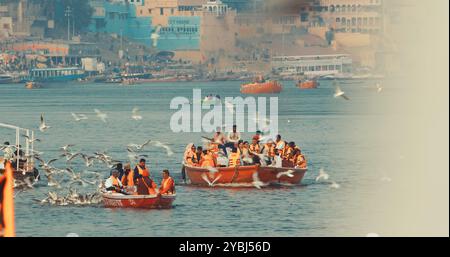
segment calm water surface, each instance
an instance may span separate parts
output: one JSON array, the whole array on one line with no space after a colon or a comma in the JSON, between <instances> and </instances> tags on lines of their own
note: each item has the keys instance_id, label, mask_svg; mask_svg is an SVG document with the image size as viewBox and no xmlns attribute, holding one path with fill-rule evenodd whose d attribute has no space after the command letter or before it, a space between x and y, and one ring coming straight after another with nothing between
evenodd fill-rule
<instances>
[{"instance_id":1,"label":"calm water surface","mask_svg":"<svg viewBox=\"0 0 450 257\"><path fill-rule=\"evenodd\" d=\"M309 160L309 170L301 186L262 189L210 189L178 185L177 197L172 210L142 210L106 209L101 206L75 207L60 207L41 205L32 199L43 199L48 191L56 189L47 187L45 177L35 189L21 193L16 199L16 226L18 236L64 236L69 233L76 233L82 236L316 236L339 235L360 236L372 232L365 219L367 212L378 211L365 208L365 199L379 190L381 173L376 158L370 158L371 152L379 152L381 148L376 137L382 134L374 128L384 108L379 99L389 96L389 92L378 94L373 88L375 82L342 84L352 101L332 98L334 90L330 82L323 81L318 90L302 91L294 87L294 82L284 82L285 89L279 96L279 130L283 137L300 145ZM140 143L147 139L158 140L170 146L176 154L169 157L159 148L147 147L144 153L150 155L149 168L159 183L161 169L168 168L179 182L182 156L186 143L193 142L198 144L201 133L173 133L169 127L170 117L176 111L168 109L171 99L177 96L192 98L192 88L201 88L203 96L210 93L225 96L239 96L239 82L210 82L206 83L154 83L127 87L111 84L53 84L37 90L26 90L23 85L0 85L0 122L12 124L27 128L35 129L42 142L35 145L36 149L43 152L46 160L60 155L59 147L66 144L75 144L74 149L91 154L96 151L107 151L116 159L127 160L125 146L130 143ZM326 183L316 183L315 178L320 168L324 168L330 175L330 180L340 184L340 189L333 189ZM47 133L40 133L38 129L40 113L44 113L47 123L52 127ZM131 120L131 110L136 106L140 107L143 120L138 122ZM109 117L107 124L94 117L93 108L107 113ZM71 116L71 112L88 114L90 120L75 122ZM13 141L13 134L3 128L0 132L0 141ZM100 172L107 177L110 169L98 164L91 170ZM83 163L78 160L73 163L73 168L79 172L85 169ZM66 163L62 160L55 163L57 167L64 168ZM84 187L81 192L89 192L96 189ZM250 134L245 134L246 139L250 140ZM65 195L65 188L60 191Z\"/></svg>"}]
</instances>

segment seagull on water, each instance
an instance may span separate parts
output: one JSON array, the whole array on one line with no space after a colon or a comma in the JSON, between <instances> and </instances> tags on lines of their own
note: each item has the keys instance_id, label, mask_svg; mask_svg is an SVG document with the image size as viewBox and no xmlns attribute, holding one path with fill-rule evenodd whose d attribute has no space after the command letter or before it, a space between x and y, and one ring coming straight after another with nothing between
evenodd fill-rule
<instances>
[{"instance_id":1,"label":"seagull on water","mask_svg":"<svg viewBox=\"0 0 450 257\"><path fill-rule=\"evenodd\" d=\"M132 114L132 119L137 120L135 121L142 120L142 116L139 113L139 108L135 107L134 109L133 107Z\"/></svg>"},{"instance_id":2,"label":"seagull on water","mask_svg":"<svg viewBox=\"0 0 450 257\"><path fill-rule=\"evenodd\" d=\"M330 188L337 189L341 188L339 187L341 186L337 183L333 181L330 186Z\"/></svg>"},{"instance_id":3,"label":"seagull on water","mask_svg":"<svg viewBox=\"0 0 450 257\"><path fill-rule=\"evenodd\" d=\"M341 97L345 99L346 100L350 100L345 94L345 92L341 90L341 89L337 84L336 87L334 97L336 98Z\"/></svg>"},{"instance_id":4,"label":"seagull on water","mask_svg":"<svg viewBox=\"0 0 450 257\"><path fill-rule=\"evenodd\" d=\"M106 113L104 113L97 109L94 109L95 113L96 113L98 118L101 119L104 123L108 122L106 120L108 117Z\"/></svg>"},{"instance_id":5,"label":"seagull on water","mask_svg":"<svg viewBox=\"0 0 450 257\"><path fill-rule=\"evenodd\" d=\"M317 181L315 182L317 182L322 179L324 180L328 180L329 179L329 175L325 172L323 168L322 167L319 171L319 175L317 176L315 180Z\"/></svg>"},{"instance_id":6,"label":"seagull on water","mask_svg":"<svg viewBox=\"0 0 450 257\"><path fill-rule=\"evenodd\" d=\"M43 114L41 114L40 119L40 124L39 129L41 132L45 132L46 130L50 128L50 126L47 126L44 120Z\"/></svg>"}]
</instances>

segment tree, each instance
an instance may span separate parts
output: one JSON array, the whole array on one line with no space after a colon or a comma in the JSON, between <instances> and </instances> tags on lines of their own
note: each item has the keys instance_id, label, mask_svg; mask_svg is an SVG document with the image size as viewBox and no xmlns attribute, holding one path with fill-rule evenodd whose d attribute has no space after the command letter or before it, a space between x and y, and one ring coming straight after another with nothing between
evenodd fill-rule
<instances>
[{"instance_id":1,"label":"tree","mask_svg":"<svg viewBox=\"0 0 450 257\"><path fill-rule=\"evenodd\" d=\"M55 23L59 26L63 27L67 26L67 17L65 17L65 11L68 6L72 11L72 18L71 22L75 21L75 28L76 32L79 32L85 28L90 24L93 12L93 8L89 4L89 0L59 0L60 4L56 9L57 12L55 16ZM47 1L49 0L44 0Z\"/></svg>"}]
</instances>

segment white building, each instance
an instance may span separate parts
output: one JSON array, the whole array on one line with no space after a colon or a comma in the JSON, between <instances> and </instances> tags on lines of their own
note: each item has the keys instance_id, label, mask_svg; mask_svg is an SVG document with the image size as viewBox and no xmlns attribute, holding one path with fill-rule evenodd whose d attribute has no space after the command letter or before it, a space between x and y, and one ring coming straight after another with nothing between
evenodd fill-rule
<instances>
[{"instance_id":1,"label":"white building","mask_svg":"<svg viewBox=\"0 0 450 257\"><path fill-rule=\"evenodd\" d=\"M272 58L272 69L281 74L286 75L296 75L319 76L352 72L352 60L350 55L344 54L337 54L333 55L317 55L295 56L276 56Z\"/></svg>"}]
</instances>

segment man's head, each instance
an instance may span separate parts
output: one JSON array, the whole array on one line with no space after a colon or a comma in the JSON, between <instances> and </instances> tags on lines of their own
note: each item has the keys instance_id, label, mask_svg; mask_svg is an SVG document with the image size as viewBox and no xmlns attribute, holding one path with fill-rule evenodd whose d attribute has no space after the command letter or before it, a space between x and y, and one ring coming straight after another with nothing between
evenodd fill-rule
<instances>
[{"instance_id":1,"label":"man's head","mask_svg":"<svg viewBox=\"0 0 450 257\"><path fill-rule=\"evenodd\" d=\"M9 145L11 144L7 141L8 142L4 142L4 145Z\"/></svg>"},{"instance_id":2,"label":"man's head","mask_svg":"<svg viewBox=\"0 0 450 257\"><path fill-rule=\"evenodd\" d=\"M163 169L162 175L164 179L165 177L165 179L169 177L170 175L169 171L166 169L164 171Z\"/></svg>"},{"instance_id":3,"label":"man's head","mask_svg":"<svg viewBox=\"0 0 450 257\"><path fill-rule=\"evenodd\" d=\"M257 144L258 143L258 139L254 137L252 139L252 144Z\"/></svg>"},{"instance_id":4,"label":"man's head","mask_svg":"<svg viewBox=\"0 0 450 257\"><path fill-rule=\"evenodd\" d=\"M196 150L196 146L194 144L191 146L191 150L194 151Z\"/></svg>"},{"instance_id":5,"label":"man's head","mask_svg":"<svg viewBox=\"0 0 450 257\"><path fill-rule=\"evenodd\" d=\"M202 146L198 146L197 148L197 152L202 152L203 150Z\"/></svg>"},{"instance_id":6,"label":"man's head","mask_svg":"<svg viewBox=\"0 0 450 257\"><path fill-rule=\"evenodd\" d=\"M233 125L233 132L236 133L237 129L237 125Z\"/></svg>"},{"instance_id":7,"label":"man's head","mask_svg":"<svg viewBox=\"0 0 450 257\"><path fill-rule=\"evenodd\" d=\"M276 141L278 142L281 141L281 135L278 134L276 137Z\"/></svg>"},{"instance_id":8,"label":"man's head","mask_svg":"<svg viewBox=\"0 0 450 257\"><path fill-rule=\"evenodd\" d=\"M126 163L124 166L124 170L127 171L131 170L131 166L130 163Z\"/></svg>"},{"instance_id":9,"label":"man's head","mask_svg":"<svg viewBox=\"0 0 450 257\"><path fill-rule=\"evenodd\" d=\"M112 170L112 176L116 178L119 176L119 171L117 169L113 169L115 170Z\"/></svg>"},{"instance_id":10,"label":"man's head","mask_svg":"<svg viewBox=\"0 0 450 257\"><path fill-rule=\"evenodd\" d=\"M146 160L142 158L142 159L139 160L139 164L142 166L145 166L146 162Z\"/></svg>"},{"instance_id":11,"label":"man's head","mask_svg":"<svg viewBox=\"0 0 450 257\"><path fill-rule=\"evenodd\" d=\"M295 147L295 142L289 142L288 146L292 148Z\"/></svg>"},{"instance_id":12,"label":"man's head","mask_svg":"<svg viewBox=\"0 0 450 257\"><path fill-rule=\"evenodd\" d=\"M117 163L116 165L117 169L122 169L123 166L122 163Z\"/></svg>"}]
</instances>

